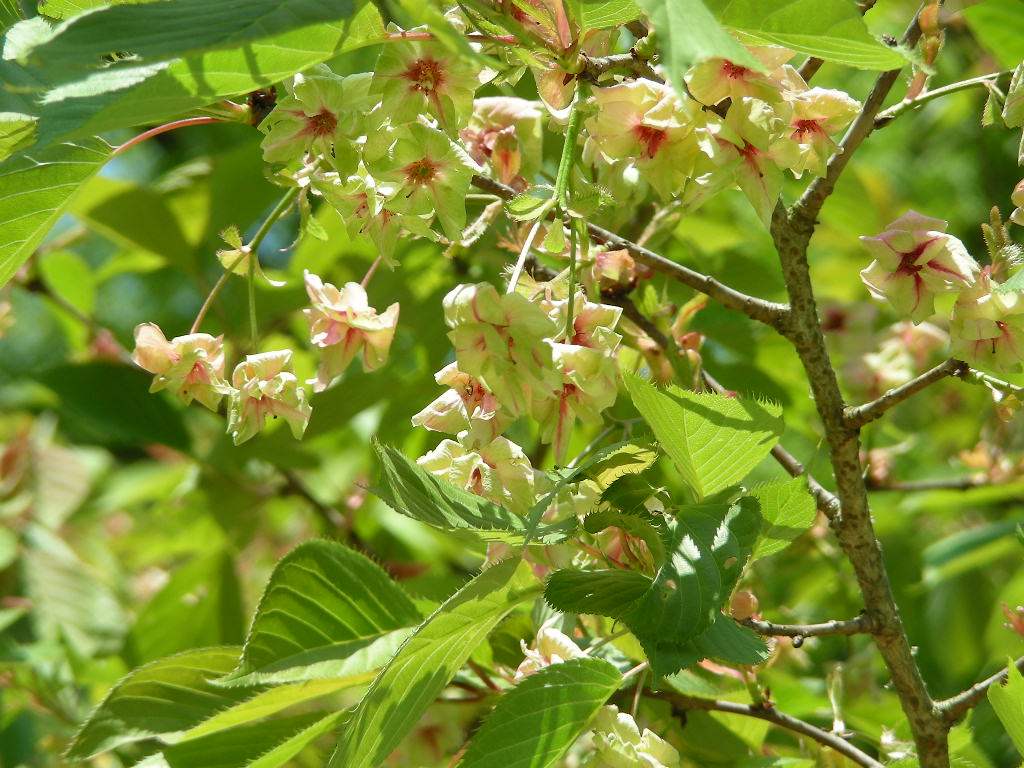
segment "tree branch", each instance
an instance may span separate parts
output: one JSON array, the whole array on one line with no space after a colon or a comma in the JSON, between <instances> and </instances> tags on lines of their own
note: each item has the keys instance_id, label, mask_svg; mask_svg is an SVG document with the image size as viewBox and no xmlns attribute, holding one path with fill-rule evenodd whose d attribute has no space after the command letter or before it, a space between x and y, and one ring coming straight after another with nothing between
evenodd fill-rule
<instances>
[{"instance_id":1,"label":"tree branch","mask_svg":"<svg viewBox=\"0 0 1024 768\"><path fill-rule=\"evenodd\" d=\"M1012 70L1002 71L1003 72L992 73L950 84L925 93L914 99L905 100L883 111L876 116L874 123L875 129L883 127L904 113L917 108L923 104L933 100L953 93L980 86L984 87L1004 76L1012 75Z\"/></svg>"},{"instance_id":2,"label":"tree branch","mask_svg":"<svg viewBox=\"0 0 1024 768\"><path fill-rule=\"evenodd\" d=\"M663 691L648 693L649 696L667 701L672 705L673 709L682 713L691 710L718 711L761 719L780 727L807 737L833 750L865 768L883 768L883 764L837 735L819 728L809 723L781 712L772 706L755 706L720 700L704 699Z\"/></svg>"},{"instance_id":3,"label":"tree branch","mask_svg":"<svg viewBox=\"0 0 1024 768\"><path fill-rule=\"evenodd\" d=\"M917 492L935 490L956 490L963 491L996 484L982 478L960 478L929 479L912 481L869 482L868 487L870 491Z\"/></svg>"},{"instance_id":4,"label":"tree branch","mask_svg":"<svg viewBox=\"0 0 1024 768\"><path fill-rule=\"evenodd\" d=\"M766 636L802 637L801 638L826 635L848 635L871 633L870 621L866 613L852 619L846 620L832 620L824 623L797 625L781 624L749 618L737 620L738 623Z\"/></svg>"},{"instance_id":5,"label":"tree branch","mask_svg":"<svg viewBox=\"0 0 1024 768\"><path fill-rule=\"evenodd\" d=\"M765 324L783 334L787 326L788 306L747 295L728 286L707 275L692 270L605 229L588 223L588 232L595 241L612 248L625 249L638 261L710 297L724 306ZM486 177L474 175L472 181L477 188L498 196L507 201L519 195L514 189Z\"/></svg>"},{"instance_id":6,"label":"tree branch","mask_svg":"<svg viewBox=\"0 0 1024 768\"><path fill-rule=\"evenodd\" d=\"M1008 678L1008 669L1004 669L989 677L957 695L941 701L936 704L937 709L950 727L962 718L971 709L978 705L987 695L988 690L994 685L1003 683ZM1018 670L1024 671L1024 656L1016 660L1014 664Z\"/></svg>"},{"instance_id":7,"label":"tree branch","mask_svg":"<svg viewBox=\"0 0 1024 768\"><path fill-rule=\"evenodd\" d=\"M592 58L583 56L585 64L584 69L578 74L596 82L600 75L613 70L625 70L633 74L662 84L664 80L653 69L648 60L641 57L633 52L621 54L614 54L606 56Z\"/></svg>"},{"instance_id":8,"label":"tree branch","mask_svg":"<svg viewBox=\"0 0 1024 768\"><path fill-rule=\"evenodd\" d=\"M969 369L966 363L953 359L949 359L907 383L886 392L878 398L861 406L845 408L844 419L847 428L857 429L879 418L894 406L941 380L950 376L961 376Z\"/></svg>"}]
</instances>

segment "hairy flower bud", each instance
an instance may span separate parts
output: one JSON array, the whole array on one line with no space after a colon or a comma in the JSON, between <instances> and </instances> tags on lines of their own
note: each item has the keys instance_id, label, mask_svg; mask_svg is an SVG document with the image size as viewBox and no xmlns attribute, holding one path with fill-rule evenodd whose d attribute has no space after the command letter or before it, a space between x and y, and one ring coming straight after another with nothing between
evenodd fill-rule
<instances>
[{"instance_id":1,"label":"hairy flower bud","mask_svg":"<svg viewBox=\"0 0 1024 768\"><path fill-rule=\"evenodd\" d=\"M648 729L640 730L632 716L618 711L617 707L608 704L599 710L593 722L596 753L593 760L586 764L593 768L679 768L681 758L675 748Z\"/></svg>"}]
</instances>

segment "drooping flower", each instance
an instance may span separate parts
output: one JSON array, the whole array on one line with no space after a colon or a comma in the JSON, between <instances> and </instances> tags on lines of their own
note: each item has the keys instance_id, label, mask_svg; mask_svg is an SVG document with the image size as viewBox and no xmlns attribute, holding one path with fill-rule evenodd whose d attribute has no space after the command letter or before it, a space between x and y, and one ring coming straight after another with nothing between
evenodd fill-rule
<instances>
[{"instance_id":1,"label":"drooping flower","mask_svg":"<svg viewBox=\"0 0 1024 768\"><path fill-rule=\"evenodd\" d=\"M373 165L370 170L377 178L394 184L395 192L390 204L396 212L411 215L436 215L446 236L455 242L460 239L466 222L465 201L473 174L482 171L471 158L444 133L421 123L412 123L393 130L395 139L386 158Z\"/></svg>"},{"instance_id":2,"label":"drooping flower","mask_svg":"<svg viewBox=\"0 0 1024 768\"><path fill-rule=\"evenodd\" d=\"M437 383L451 388L412 417L412 424L431 430L456 435L466 430L469 434L469 441L474 444L489 443L501 434L511 421L492 392L488 390L480 379L460 371L457 363L450 363L435 374Z\"/></svg>"},{"instance_id":3,"label":"drooping flower","mask_svg":"<svg viewBox=\"0 0 1024 768\"><path fill-rule=\"evenodd\" d=\"M552 340L594 349L610 355L614 353L622 337L614 331L623 313L620 307L588 301L584 295L578 292L573 296L573 327L571 336L567 336L565 330L568 318L569 299L558 299L544 298L537 303L548 315L557 328L557 334Z\"/></svg>"},{"instance_id":4,"label":"drooping flower","mask_svg":"<svg viewBox=\"0 0 1024 768\"><path fill-rule=\"evenodd\" d=\"M694 129L701 115L693 101L681 101L670 86L644 79L634 81L596 90L594 96L597 106L597 113L585 122L590 137L607 161L632 159L644 180L649 182L663 198L669 198L680 190L691 173L698 150Z\"/></svg>"},{"instance_id":5,"label":"drooping flower","mask_svg":"<svg viewBox=\"0 0 1024 768\"><path fill-rule=\"evenodd\" d=\"M593 724L596 753L593 760L587 763L588 768L679 768L680 756L674 747L646 728L641 732L632 716L618 711L617 707L610 705L601 708L595 717Z\"/></svg>"},{"instance_id":6,"label":"drooping flower","mask_svg":"<svg viewBox=\"0 0 1024 768\"><path fill-rule=\"evenodd\" d=\"M421 113L435 116L443 129L453 135L465 124L472 110L473 97L476 89L493 78L495 72L453 52L437 41L404 40L384 45L373 76L374 84L382 99L382 110L397 124L414 121ZM403 34L392 24L388 29L394 34Z\"/></svg>"},{"instance_id":7,"label":"drooping flower","mask_svg":"<svg viewBox=\"0 0 1024 768\"><path fill-rule=\"evenodd\" d=\"M222 397L231 390L224 380L225 366L223 347L223 336L214 337L203 332L176 337L168 341L159 327L151 323L143 323L135 328L135 349L132 356L133 361L142 368L155 375L149 392L154 392L165 389L171 390L187 404L195 399L211 410L216 410Z\"/></svg>"},{"instance_id":8,"label":"drooping flower","mask_svg":"<svg viewBox=\"0 0 1024 768\"><path fill-rule=\"evenodd\" d=\"M525 658L515 671L514 679L519 680L543 668L571 659L584 657L586 655L572 639L554 627L544 626L537 631L533 647L528 647L523 639L520 642Z\"/></svg>"},{"instance_id":9,"label":"drooping flower","mask_svg":"<svg viewBox=\"0 0 1024 768\"><path fill-rule=\"evenodd\" d=\"M473 111L467 127L461 131L460 135L471 157L481 165L489 165L503 184L510 184L521 177L529 183L539 171L542 159L542 119L544 115L538 102L512 97L487 97L474 100Z\"/></svg>"},{"instance_id":10,"label":"drooping flower","mask_svg":"<svg viewBox=\"0 0 1024 768\"><path fill-rule=\"evenodd\" d=\"M684 77L688 90L698 102L707 105L715 105L729 97L733 102L748 96L772 103L780 101L788 81L786 73L782 71L783 66L795 55L793 51L774 46L747 47L751 53L761 64L765 71L760 72L724 58L713 58L697 64Z\"/></svg>"},{"instance_id":11,"label":"drooping flower","mask_svg":"<svg viewBox=\"0 0 1024 768\"><path fill-rule=\"evenodd\" d=\"M961 292L954 307L950 322L951 353L975 366L1004 373L1017 372L1024 361L1024 303L1019 292L997 292L985 269L974 285Z\"/></svg>"},{"instance_id":12,"label":"drooping flower","mask_svg":"<svg viewBox=\"0 0 1024 768\"><path fill-rule=\"evenodd\" d=\"M1010 221L1020 226L1024 226L1024 180L1022 180L1016 186L1011 195L1011 203L1016 206L1015 210L1010 214Z\"/></svg>"},{"instance_id":13,"label":"drooping flower","mask_svg":"<svg viewBox=\"0 0 1024 768\"><path fill-rule=\"evenodd\" d=\"M362 133L361 126L362 113L374 105L376 98L369 93L371 74L363 73L340 77L322 65L308 74L296 74L288 87L289 93L261 123L258 129L267 134L261 143L264 160L271 163L288 162L311 150L321 154L338 170L346 175L354 170L357 163L357 154L353 140Z\"/></svg>"},{"instance_id":14,"label":"drooping flower","mask_svg":"<svg viewBox=\"0 0 1024 768\"><path fill-rule=\"evenodd\" d=\"M498 437L487 444L471 447L463 443L464 433L456 440L444 440L436 448L417 460L419 465L436 476L440 477L457 486L524 515L534 503L534 473L529 460L521 447L504 437Z\"/></svg>"},{"instance_id":15,"label":"drooping flower","mask_svg":"<svg viewBox=\"0 0 1024 768\"><path fill-rule=\"evenodd\" d=\"M790 119L790 138L800 146L799 159L791 168L798 176L805 170L823 177L828 159L838 146L832 137L847 127L860 111L861 105L844 92L832 89L813 88L799 94L790 100L792 111Z\"/></svg>"},{"instance_id":16,"label":"drooping flower","mask_svg":"<svg viewBox=\"0 0 1024 768\"><path fill-rule=\"evenodd\" d=\"M517 293L500 295L492 285L484 283L457 286L443 299L445 321L452 330L448 334L454 346L459 369L481 380L514 418L528 409L531 391L548 391L553 385L555 375L551 368L550 347L543 342L557 332L555 325L539 307Z\"/></svg>"},{"instance_id":17,"label":"drooping flower","mask_svg":"<svg viewBox=\"0 0 1024 768\"><path fill-rule=\"evenodd\" d=\"M859 274L874 298L888 300L897 311L909 316L913 322L920 323L934 313L934 297L939 293L960 290L975 283L981 268L958 239L946 233L947 222L911 211L889 224L884 232L874 237L860 237L875 260Z\"/></svg>"},{"instance_id":18,"label":"drooping flower","mask_svg":"<svg viewBox=\"0 0 1024 768\"><path fill-rule=\"evenodd\" d=\"M372 371L386 363L399 314L399 303L393 303L381 316L369 305L365 289L357 283L349 282L339 289L307 270L305 274L305 285L313 307L302 310L310 325L311 342L323 350L314 386L315 393L324 390L336 376L340 375L361 351L364 370Z\"/></svg>"},{"instance_id":19,"label":"drooping flower","mask_svg":"<svg viewBox=\"0 0 1024 768\"><path fill-rule=\"evenodd\" d=\"M248 440L263 428L267 417L284 419L296 440L303 435L311 413L311 408L306 399L305 389L300 386L294 374L287 370L291 361L291 349L250 355L234 369L232 377L233 390L230 397L228 431L236 445Z\"/></svg>"}]
</instances>

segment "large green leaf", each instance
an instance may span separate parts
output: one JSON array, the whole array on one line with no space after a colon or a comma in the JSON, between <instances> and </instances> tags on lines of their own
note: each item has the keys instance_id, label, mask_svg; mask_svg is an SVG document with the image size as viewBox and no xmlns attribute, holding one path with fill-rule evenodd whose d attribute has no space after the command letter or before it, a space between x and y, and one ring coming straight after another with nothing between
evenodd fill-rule
<instances>
[{"instance_id":1,"label":"large green leaf","mask_svg":"<svg viewBox=\"0 0 1024 768\"><path fill-rule=\"evenodd\" d=\"M988 699L1019 753L1024 757L1024 679L1012 659L1008 666L1008 679L1004 685L997 684L990 687L988 693Z\"/></svg>"},{"instance_id":2,"label":"large green leaf","mask_svg":"<svg viewBox=\"0 0 1024 768\"><path fill-rule=\"evenodd\" d=\"M640 9L636 0L567 0L566 4L571 10L574 18L584 30L597 29L622 25L639 18L640 14Z\"/></svg>"},{"instance_id":3,"label":"large green leaf","mask_svg":"<svg viewBox=\"0 0 1024 768\"><path fill-rule=\"evenodd\" d=\"M817 515L817 504L808 491L806 478L800 477L786 481L774 483L754 489L751 494L761 503L762 531L751 558L751 562L782 550L813 525Z\"/></svg>"},{"instance_id":4,"label":"large green leaf","mask_svg":"<svg viewBox=\"0 0 1024 768\"><path fill-rule=\"evenodd\" d=\"M672 84L680 94L686 94L682 76L692 66L710 58L726 58L737 64L757 70L763 69L758 61L723 28L708 9L703 0L638 0L638 4L648 17L652 27L657 34L665 70Z\"/></svg>"},{"instance_id":5,"label":"large green leaf","mask_svg":"<svg viewBox=\"0 0 1024 768\"><path fill-rule=\"evenodd\" d=\"M397 647L409 629L420 622L421 617L406 594L371 560L335 542L315 540L300 545L282 559L275 568L258 606L238 668L225 682L233 684L270 681L277 682L348 676L365 672L381 665Z\"/></svg>"},{"instance_id":6,"label":"large green leaf","mask_svg":"<svg viewBox=\"0 0 1024 768\"><path fill-rule=\"evenodd\" d=\"M741 481L770 451L780 438L783 428L780 408L773 404L715 394L697 394L672 386L661 391L645 380L626 372L624 376L626 387L634 403L649 425L663 448L673 460L688 484L701 499Z\"/></svg>"},{"instance_id":7,"label":"large green leaf","mask_svg":"<svg viewBox=\"0 0 1024 768\"><path fill-rule=\"evenodd\" d=\"M971 31L978 39L982 45L994 54L1003 68L1010 69L1015 68L1024 58L1024 8L1019 0L988 0L962 8L961 12Z\"/></svg>"},{"instance_id":8,"label":"large green leaf","mask_svg":"<svg viewBox=\"0 0 1024 768\"><path fill-rule=\"evenodd\" d=\"M868 32L857 6L848 0L707 0L708 7L721 23L735 31L745 43L780 45L800 53L856 68L885 71L902 67L907 61L898 51L873 38Z\"/></svg>"},{"instance_id":9,"label":"large green leaf","mask_svg":"<svg viewBox=\"0 0 1024 768\"><path fill-rule=\"evenodd\" d=\"M527 522L522 516L437 478L405 457L401 452L389 446L375 442L375 448L382 467L381 483L372 489L383 501L399 513L442 530L451 531L458 530L471 531L486 540L521 541L527 532ZM550 543L564 539L575 524L575 520L568 520L564 524L542 527L534 538L537 542Z\"/></svg>"},{"instance_id":10,"label":"large green leaf","mask_svg":"<svg viewBox=\"0 0 1024 768\"><path fill-rule=\"evenodd\" d=\"M387 37L379 14L371 0L357 0L352 16L343 22L324 23L292 30L233 49L217 50L153 65L132 65L135 75L119 73L120 67L95 73L73 83L64 85L44 96L39 129L41 142L99 133L119 128L169 120L203 106L268 86L348 51L383 41Z\"/></svg>"},{"instance_id":11,"label":"large green leaf","mask_svg":"<svg viewBox=\"0 0 1024 768\"><path fill-rule=\"evenodd\" d=\"M220 688L210 681L227 673L237 663L239 652L238 648L217 648L191 651L148 664L132 672L114 686L89 717L68 748L67 757L74 759L86 759L126 743L156 737L174 737L223 710L252 695L252 690Z\"/></svg>"},{"instance_id":12,"label":"large green leaf","mask_svg":"<svg viewBox=\"0 0 1024 768\"><path fill-rule=\"evenodd\" d=\"M622 675L609 663L600 659L585 657L550 665L532 674L500 698L496 706L473 737L459 765L463 768L547 768L556 764L576 740L596 713L623 682Z\"/></svg>"},{"instance_id":13,"label":"large green leaf","mask_svg":"<svg viewBox=\"0 0 1024 768\"><path fill-rule=\"evenodd\" d=\"M651 589L653 579L639 572L627 570L600 569L587 571L561 570L552 573L547 582L545 590L545 599L558 611L571 614L594 614L618 618L625 614L639 599Z\"/></svg>"},{"instance_id":14,"label":"large green leaf","mask_svg":"<svg viewBox=\"0 0 1024 768\"><path fill-rule=\"evenodd\" d=\"M414 633L377 677L345 726L342 737L329 763L329 768L370 768L380 765L395 748L492 629L518 604L536 595L529 566L520 560L507 560L481 573L438 608Z\"/></svg>"},{"instance_id":15,"label":"large green leaf","mask_svg":"<svg viewBox=\"0 0 1024 768\"><path fill-rule=\"evenodd\" d=\"M760 664L770 658L771 653L766 644L750 629L740 625L724 614L717 614L711 626L691 642L692 648L701 658L710 657L729 663L748 665Z\"/></svg>"},{"instance_id":16,"label":"large green leaf","mask_svg":"<svg viewBox=\"0 0 1024 768\"><path fill-rule=\"evenodd\" d=\"M97 138L81 142L61 144L11 159L0 165L0 285L6 284L45 237L83 183L97 172L110 156L110 147Z\"/></svg>"}]
</instances>

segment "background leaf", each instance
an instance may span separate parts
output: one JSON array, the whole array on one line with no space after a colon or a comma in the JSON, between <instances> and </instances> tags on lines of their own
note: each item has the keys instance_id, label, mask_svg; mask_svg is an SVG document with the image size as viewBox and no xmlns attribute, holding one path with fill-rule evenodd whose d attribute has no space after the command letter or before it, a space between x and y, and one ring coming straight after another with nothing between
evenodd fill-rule
<instances>
[{"instance_id":1,"label":"background leaf","mask_svg":"<svg viewBox=\"0 0 1024 768\"><path fill-rule=\"evenodd\" d=\"M496 706L472 738L459 765L463 768L547 768L556 764L576 740L596 713L622 683L622 675L609 663L600 659L584 657L550 665L530 675L501 696Z\"/></svg>"},{"instance_id":2,"label":"background leaf","mask_svg":"<svg viewBox=\"0 0 1024 768\"><path fill-rule=\"evenodd\" d=\"M994 685L988 690L988 699L1019 753L1024 757L1024 678L1011 659L1008 668L1008 677L1006 683Z\"/></svg>"},{"instance_id":3,"label":"background leaf","mask_svg":"<svg viewBox=\"0 0 1024 768\"><path fill-rule=\"evenodd\" d=\"M998 60L1003 69L1014 69L1024 58L1024 17L1019 0L987 0L963 8L961 12L971 31L978 39Z\"/></svg>"}]
</instances>

